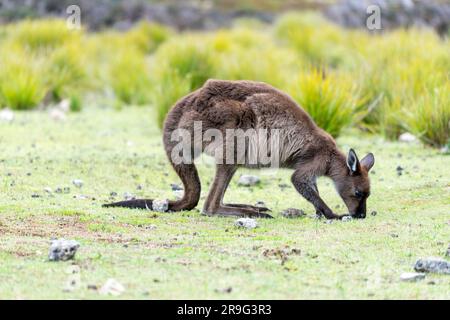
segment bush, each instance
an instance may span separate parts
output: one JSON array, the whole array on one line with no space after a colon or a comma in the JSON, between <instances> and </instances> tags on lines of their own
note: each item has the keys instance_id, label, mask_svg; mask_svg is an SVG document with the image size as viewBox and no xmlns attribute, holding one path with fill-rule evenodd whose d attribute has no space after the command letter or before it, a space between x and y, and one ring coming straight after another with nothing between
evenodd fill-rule
<instances>
[{"instance_id":1,"label":"bush","mask_svg":"<svg viewBox=\"0 0 450 320\"><path fill-rule=\"evenodd\" d=\"M318 126L330 133L333 137L337 137L344 128L352 124L353 120L357 118L359 112L362 112L358 108L359 104L357 91L349 75L332 72L328 73L318 70L311 70L313 71L301 73L290 89L290 94L309 114L314 120Z\"/></svg>"},{"instance_id":2,"label":"bush","mask_svg":"<svg viewBox=\"0 0 450 320\"><path fill-rule=\"evenodd\" d=\"M405 116L402 117L404 126L410 131L417 135L424 143L437 147L441 147L448 143L450 138L450 79L442 86L429 91L421 97L411 106L403 110Z\"/></svg>"},{"instance_id":3,"label":"bush","mask_svg":"<svg viewBox=\"0 0 450 320\"><path fill-rule=\"evenodd\" d=\"M133 48L123 48L114 53L114 56L110 62L109 77L110 84L118 101L119 104L136 104L141 105L150 102L150 83L145 56Z\"/></svg>"},{"instance_id":4,"label":"bush","mask_svg":"<svg viewBox=\"0 0 450 320\"><path fill-rule=\"evenodd\" d=\"M54 100L58 101L67 96L68 91L73 90L73 88L82 88L85 83L84 81L86 77L85 64L83 57L84 52L80 43L74 43L66 44L54 50L50 55L47 62L47 67L45 73L46 82L50 92Z\"/></svg>"},{"instance_id":5,"label":"bush","mask_svg":"<svg viewBox=\"0 0 450 320\"><path fill-rule=\"evenodd\" d=\"M124 34L123 36L127 45L135 46L138 50L144 53L150 53L157 49L157 48L171 36L171 31L167 28L161 25L150 23L145 21L140 23L136 26Z\"/></svg>"},{"instance_id":6,"label":"bush","mask_svg":"<svg viewBox=\"0 0 450 320\"><path fill-rule=\"evenodd\" d=\"M7 48L1 47L4 51L0 53L0 58L3 65L0 69L0 105L4 107L8 107L15 110L21 110L30 109L36 106L42 101L46 94L46 90L41 77L41 64L37 58L29 55L17 48L11 46ZM29 62L34 60L34 64Z\"/></svg>"},{"instance_id":7,"label":"bush","mask_svg":"<svg viewBox=\"0 0 450 320\"><path fill-rule=\"evenodd\" d=\"M10 39L15 42L28 49L35 50L44 50L58 47L75 38L80 36L81 32L76 30L70 30L67 26L65 20L51 19L45 20L26 20L9 26L7 31Z\"/></svg>"}]
</instances>

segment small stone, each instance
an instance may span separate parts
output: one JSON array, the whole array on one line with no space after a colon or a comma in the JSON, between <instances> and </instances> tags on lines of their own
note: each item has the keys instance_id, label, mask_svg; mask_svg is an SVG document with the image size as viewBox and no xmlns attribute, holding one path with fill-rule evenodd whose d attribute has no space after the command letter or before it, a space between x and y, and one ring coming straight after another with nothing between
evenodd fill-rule
<instances>
[{"instance_id":1,"label":"small stone","mask_svg":"<svg viewBox=\"0 0 450 320\"><path fill-rule=\"evenodd\" d=\"M405 169L403 167L399 166L397 166L396 169L398 171L402 171Z\"/></svg>"},{"instance_id":2,"label":"small stone","mask_svg":"<svg viewBox=\"0 0 450 320\"><path fill-rule=\"evenodd\" d=\"M79 188L81 188L83 185L84 184L82 180L78 179L74 179L73 181L72 179L72 184Z\"/></svg>"},{"instance_id":3,"label":"small stone","mask_svg":"<svg viewBox=\"0 0 450 320\"><path fill-rule=\"evenodd\" d=\"M184 188L176 184L172 184L170 185L173 192L174 191L179 191L184 190Z\"/></svg>"},{"instance_id":4,"label":"small stone","mask_svg":"<svg viewBox=\"0 0 450 320\"><path fill-rule=\"evenodd\" d=\"M422 259L418 259L415 264L414 267L415 271L420 272L426 272L444 274L450 274L450 262L447 261L443 259L435 257L429 257L431 258Z\"/></svg>"},{"instance_id":5,"label":"small stone","mask_svg":"<svg viewBox=\"0 0 450 320\"><path fill-rule=\"evenodd\" d=\"M30 197L35 198L40 198L40 195L38 194L32 194L32 196Z\"/></svg>"},{"instance_id":6,"label":"small stone","mask_svg":"<svg viewBox=\"0 0 450 320\"><path fill-rule=\"evenodd\" d=\"M164 199L165 200L153 200L152 205L152 210L158 212L167 212L168 210L168 204L169 206L168 200Z\"/></svg>"},{"instance_id":7,"label":"small stone","mask_svg":"<svg viewBox=\"0 0 450 320\"><path fill-rule=\"evenodd\" d=\"M79 194L80 195L74 195L73 198L79 200L86 200L90 198L88 196Z\"/></svg>"},{"instance_id":8,"label":"small stone","mask_svg":"<svg viewBox=\"0 0 450 320\"><path fill-rule=\"evenodd\" d=\"M289 208L281 212L281 215L286 218L297 218L306 216L305 212L302 210L301 210L294 208Z\"/></svg>"},{"instance_id":9,"label":"small stone","mask_svg":"<svg viewBox=\"0 0 450 320\"><path fill-rule=\"evenodd\" d=\"M417 281L422 280L425 278L425 274L423 273L409 272L405 272L400 275L400 280L403 281L409 282L413 282Z\"/></svg>"},{"instance_id":10,"label":"small stone","mask_svg":"<svg viewBox=\"0 0 450 320\"><path fill-rule=\"evenodd\" d=\"M344 216L343 218L342 216L342 221L345 222L347 222L352 220L354 219L350 216Z\"/></svg>"},{"instance_id":11,"label":"small stone","mask_svg":"<svg viewBox=\"0 0 450 320\"><path fill-rule=\"evenodd\" d=\"M116 192L111 192L110 195L112 197L117 197L118 195L118 193Z\"/></svg>"},{"instance_id":12,"label":"small stone","mask_svg":"<svg viewBox=\"0 0 450 320\"><path fill-rule=\"evenodd\" d=\"M55 107L57 108L61 111L65 113L69 111L70 111L70 105L71 103L69 99L64 99Z\"/></svg>"},{"instance_id":13,"label":"small stone","mask_svg":"<svg viewBox=\"0 0 450 320\"><path fill-rule=\"evenodd\" d=\"M260 178L256 176L250 175L243 175L239 178L238 183L238 185L247 186L253 186L259 183L260 182Z\"/></svg>"},{"instance_id":14,"label":"small stone","mask_svg":"<svg viewBox=\"0 0 450 320\"><path fill-rule=\"evenodd\" d=\"M47 193L51 194L52 193L52 189L50 187L46 187L45 189L44 187L44 191Z\"/></svg>"},{"instance_id":15,"label":"small stone","mask_svg":"<svg viewBox=\"0 0 450 320\"><path fill-rule=\"evenodd\" d=\"M240 218L235 221L235 226L243 228L252 229L256 228L257 227L257 223L255 219L247 218Z\"/></svg>"},{"instance_id":16,"label":"small stone","mask_svg":"<svg viewBox=\"0 0 450 320\"><path fill-rule=\"evenodd\" d=\"M136 198L134 195L128 192L125 192L124 195L124 199L127 200L132 200Z\"/></svg>"},{"instance_id":17,"label":"small stone","mask_svg":"<svg viewBox=\"0 0 450 320\"><path fill-rule=\"evenodd\" d=\"M264 202L265 201L258 200L255 204L256 207L265 207L266 206Z\"/></svg>"},{"instance_id":18,"label":"small stone","mask_svg":"<svg viewBox=\"0 0 450 320\"><path fill-rule=\"evenodd\" d=\"M63 189L59 187L56 189L55 188L55 193L59 193L57 194L63 193Z\"/></svg>"},{"instance_id":19,"label":"small stone","mask_svg":"<svg viewBox=\"0 0 450 320\"><path fill-rule=\"evenodd\" d=\"M3 121L8 122L12 122L14 119L14 112L11 110L7 108L0 111L0 120Z\"/></svg>"},{"instance_id":20,"label":"small stone","mask_svg":"<svg viewBox=\"0 0 450 320\"><path fill-rule=\"evenodd\" d=\"M411 143L417 141L417 137L412 134L408 132L405 132L400 135L398 139L400 142Z\"/></svg>"},{"instance_id":21,"label":"small stone","mask_svg":"<svg viewBox=\"0 0 450 320\"><path fill-rule=\"evenodd\" d=\"M111 278L106 281L104 285L100 288L99 293L103 295L107 295L118 296L122 294L125 290L125 287L120 283L116 280L112 278Z\"/></svg>"},{"instance_id":22,"label":"small stone","mask_svg":"<svg viewBox=\"0 0 450 320\"><path fill-rule=\"evenodd\" d=\"M56 240L52 240L51 245L49 251L49 261L65 261L73 258L75 255L80 245L77 241L73 240L66 240L62 238Z\"/></svg>"},{"instance_id":23,"label":"small stone","mask_svg":"<svg viewBox=\"0 0 450 320\"><path fill-rule=\"evenodd\" d=\"M372 211L371 214L372 216L376 216L377 215L377 211Z\"/></svg>"},{"instance_id":24,"label":"small stone","mask_svg":"<svg viewBox=\"0 0 450 320\"><path fill-rule=\"evenodd\" d=\"M56 121L64 121L66 118L66 113L63 111L57 108L52 108L51 110L50 108L49 114L50 118Z\"/></svg>"},{"instance_id":25,"label":"small stone","mask_svg":"<svg viewBox=\"0 0 450 320\"><path fill-rule=\"evenodd\" d=\"M79 274L71 274L68 278L65 285L63 289L64 292L71 292L79 288L81 283L81 278Z\"/></svg>"},{"instance_id":26,"label":"small stone","mask_svg":"<svg viewBox=\"0 0 450 320\"><path fill-rule=\"evenodd\" d=\"M69 194L71 190L69 187L64 187L63 191L65 194Z\"/></svg>"}]
</instances>

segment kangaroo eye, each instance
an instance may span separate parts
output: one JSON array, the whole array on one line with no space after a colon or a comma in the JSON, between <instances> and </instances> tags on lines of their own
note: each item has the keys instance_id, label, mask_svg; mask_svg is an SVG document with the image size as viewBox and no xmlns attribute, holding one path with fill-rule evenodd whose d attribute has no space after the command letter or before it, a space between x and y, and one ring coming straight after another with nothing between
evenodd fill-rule
<instances>
[{"instance_id":1,"label":"kangaroo eye","mask_svg":"<svg viewBox=\"0 0 450 320\"><path fill-rule=\"evenodd\" d=\"M361 191L357 190L355 192L355 196L358 198L362 198L363 197L363 193Z\"/></svg>"}]
</instances>

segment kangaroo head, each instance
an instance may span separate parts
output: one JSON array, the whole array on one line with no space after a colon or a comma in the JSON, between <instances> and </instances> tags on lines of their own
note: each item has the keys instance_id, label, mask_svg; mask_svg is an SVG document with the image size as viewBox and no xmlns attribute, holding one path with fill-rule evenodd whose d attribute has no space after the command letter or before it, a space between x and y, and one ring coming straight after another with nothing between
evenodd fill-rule
<instances>
[{"instance_id":1,"label":"kangaroo head","mask_svg":"<svg viewBox=\"0 0 450 320\"><path fill-rule=\"evenodd\" d=\"M374 164L375 160L372 153L367 154L360 162L354 150L350 149L346 160L347 168L346 172L336 181L336 186L337 190L347 207L352 217L357 218L366 218L366 201L370 194L370 181L368 173Z\"/></svg>"}]
</instances>

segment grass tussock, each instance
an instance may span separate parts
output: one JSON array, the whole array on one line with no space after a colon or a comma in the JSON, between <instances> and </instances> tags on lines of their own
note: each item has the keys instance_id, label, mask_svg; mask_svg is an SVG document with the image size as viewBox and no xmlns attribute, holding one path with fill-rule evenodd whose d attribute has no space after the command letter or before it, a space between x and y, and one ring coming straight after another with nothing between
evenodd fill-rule
<instances>
[{"instance_id":1,"label":"grass tussock","mask_svg":"<svg viewBox=\"0 0 450 320\"><path fill-rule=\"evenodd\" d=\"M266 82L288 92L308 111L318 124L336 137L344 128L353 125L395 139L405 130L415 132L425 143L435 146L446 144L449 136L448 119L449 108L447 91L450 72L450 44L448 39L439 37L431 31L423 29L402 30L376 35L340 28L314 12L282 14L272 27L241 20L233 28L211 32L178 34L160 25L142 22L125 32L109 31L88 33L84 30L69 30L61 19L29 20L0 27L0 54L3 66L0 70L0 106L16 109L28 109L66 99L72 101L74 110L81 110L87 95L112 106L147 104L156 108L160 126L171 106L185 94L198 88L209 78L232 79L245 79Z\"/></svg>"}]
</instances>

